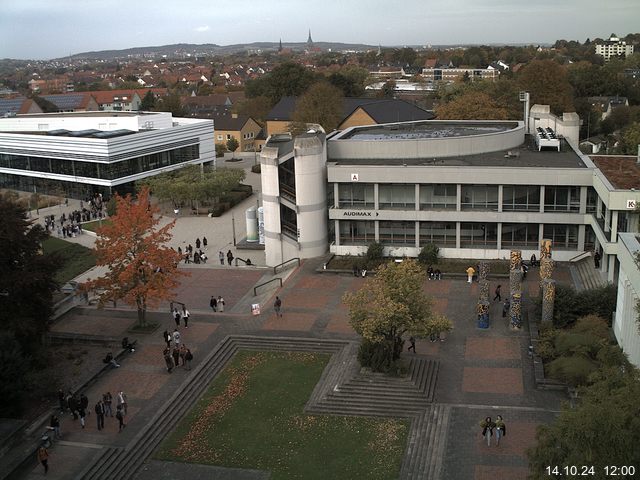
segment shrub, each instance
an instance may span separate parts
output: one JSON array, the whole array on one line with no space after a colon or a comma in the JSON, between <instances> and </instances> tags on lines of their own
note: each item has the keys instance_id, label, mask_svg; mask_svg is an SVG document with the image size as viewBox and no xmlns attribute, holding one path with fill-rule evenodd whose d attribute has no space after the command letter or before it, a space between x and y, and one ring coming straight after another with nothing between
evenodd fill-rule
<instances>
[{"instance_id":1,"label":"shrub","mask_svg":"<svg viewBox=\"0 0 640 480\"><path fill-rule=\"evenodd\" d=\"M227 149L225 145L221 144L217 144L215 145L216 157L223 157L225 152L227 151Z\"/></svg>"},{"instance_id":2,"label":"shrub","mask_svg":"<svg viewBox=\"0 0 640 480\"><path fill-rule=\"evenodd\" d=\"M426 266L437 264L438 262L439 247L432 243L423 246L418 256L418 261Z\"/></svg>"},{"instance_id":3,"label":"shrub","mask_svg":"<svg viewBox=\"0 0 640 480\"><path fill-rule=\"evenodd\" d=\"M383 259L383 250L384 248L382 244L378 242L372 242L368 247L366 257L368 261L372 262L376 262Z\"/></svg>"},{"instance_id":4,"label":"shrub","mask_svg":"<svg viewBox=\"0 0 640 480\"><path fill-rule=\"evenodd\" d=\"M586 384L590 375L597 370L597 365L593 360L580 356L573 356L571 357L561 357L554 360L549 364L548 368L550 376L558 380L565 382L574 387Z\"/></svg>"},{"instance_id":5,"label":"shrub","mask_svg":"<svg viewBox=\"0 0 640 480\"><path fill-rule=\"evenodd\" d=\"M613 313L616 309L617 295L617 287L612 284L608 284L601 287L580 292L576 295L577 311L577 316L581 317L593 314L605 320L610 327Z\"/></svg>"},{"instance_id":6,"label":"shrub","mask_svg":"<svg viewBox=\"0 0 640 480\"><path fill-rule=\"evenodd\" d=\"M251 171L254 173L256 173L260 174L261 172L261 166L260 164L256 164L251 167Z\"/></svg>"},{"instance_id":7,"label":"shrub","mask_svg":"<svg viewBox=\"0 0 640 480\"><path fill-rule=\"evenodd\" d=\"M373 342L363 339L358 352L358 359L361 366L368 368L375 372L379 372L397 375L406 372L406 366L400 361L400 355L403 349L404 343L401 339L391 340L386 340L382 342Z\"/></svg>"}]
</instances>

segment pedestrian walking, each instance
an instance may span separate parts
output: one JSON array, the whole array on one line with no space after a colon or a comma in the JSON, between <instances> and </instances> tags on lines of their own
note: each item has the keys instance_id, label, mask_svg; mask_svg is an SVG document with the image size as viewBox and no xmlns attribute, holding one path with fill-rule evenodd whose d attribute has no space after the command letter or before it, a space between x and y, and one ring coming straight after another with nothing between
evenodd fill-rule
<instances>
[{"instance_id":1,"label":"pedestrian walking","mask_svg":"<svg viewBox=\"0 0 640 480\"><path fill-rule=\"evenodd\" d=\"M101 399L96 404L94 408L96 415L97 427L99 431L103 429L104 427L105 407Z\"/></svg>"},{"instance_id":2,"label":"pedestrian walking","mask_svg":"<svg viewBox=\"0 0 640 480\"><path fill-rule=\"evenodd\" d=\"M43 445L41 446L40 446L37 452L37 458L39 462L43 465L45 476L47 473L49 468L48 466L48 462L49 454L47 448L46 449Z\"/></svg>"},{"instance_id":3,"label":"pedestrian walking","mask_svg":"<svg viewBox=\"0 0 640 480\"><path fill-rule=\"evenodd\" d=\"M121 390L118 394L117 398L118 408L121 408L123 411L125 416L126 416L128 407L127 398L126 394L122 391Z\"/></svg>"},{"instance_id":4,"label":"pedestrian walking","mask_svg":"<svg viewBox=\"0 0 640 480\"><path fill-rule=\"evenodd\" d=\"M496 446L499 446L500 440L500 438L506 436L506 428L505 424L501 415L498 415L496 418L495 424L496 442Z\"/></svg>"},{"instance_id":5,"label":"pedestrian walking","mask_svg":"<svg viewBox=\"0 0 640 480\"><path fill-rule=\"evenodd\" d=\"M490 446L491 438L493 434L494 429L496 425L495 424L490 417L486 417L480 424L482 431L482 435L487 441L487 445Z\"/></svg>"},{"instance_id":6,"label":"pedestrian walking","mask_svg":"<svg viewBox=\"0 0 640 480\"><path fill-rule=\"evenodd\" d=\"M58 398L60 409L60 414L63 414L65 411L67 406L66 402L66 398L64 393L62 389L58 389Z\"/></svg>"},{"instance_id":7,"label":"pedestrian walking","mask_svg":"<svg viewBox=\"0 0 640 480\"><path fill-rule=\"evenodd\" d=\"M185 308L187 307L183 306L182 317L184 321L185 328L188 328L188 323L190 315L190 312Z\"/></svg>"},{"instance_id":8,"label":"pedestrian walking","mask_svg":"<svg viewBox=\"0 0 640 480\"><path fill-rule=\"evenodd\" d=\"M168 347L164 350L163 355L168 373L172 373L174 366L173 358L170 352L170 347L169 349Z\"/></svg>"},{"instance_id":9,"label":"pedestrian walking","mask_svg":"<svg viewBox=\"0 0 640 480\"><path fill-rule=\"evenodd\" d=\"M174 306L173 314L174 320L176 324L176 328L178 328L180 325L181 315L179 311Z\"/></svg>"},{"instance_id":10,"label":"pedestrian walking","mask_svg":"<svg viewBox=\"0 0 640 480\"><path fill-rule=\"evenodd\" d=\"M469 266L466 270L466 271L468 278L467 283L472 283L474 275L475 275L475 269L471 266Z\"/></svg>"},{"instance_id":11,"label":"pedestrian walking","mask_svg":"<svg viewBox=\"0 0 640 480\"><path fill-rule=\"evenodd\" d=\"M179 347L174 347L172 351L172 356L175 367L177 368L180 364L179 360L180 356L180 352Z\"/></svg>"},{"instance_id":12,"label":"pedestrian walking","mask_svg":"<svg viewBox=\"0 0 640 480\"><path fill-rule=\"evenodd\" d=\"M112 407L112 403L113 399L112 395L110 392L106 392L103 396L103 402L105 409L105 416L107 415L111 417L113 417Z\"/></svg>"},{"instance_id":13,"label":"pedestrian walking","mask_svg":"<svg viewBox=\"0 0 640 480\"><path fill-rule=\"evenodd\" d=\"M197 237L195 243L197 251L198 249L199 251L201 246L201 242L199 238L199 237Z\"/></svg>"},{"instance_id":14,"label":"pedestrian walking","mask_svg":"<svg viewBox=\"0 0 640 480\"><path fill-rule=\"evenodd\" d=\"M274 309L277 316L282 317L281 309L282 303L281 299L277 296L276 297L274 304Z\"/></svg>"},{"instance_id":15,"label":"pedestrian walking","mask_svg":"<svg viewBox=\"0 0 640 480\"><path fill-rule=\"evenodd\" d=\"M186 352L186 347L183 343L180 347L179 352L179 356L181 363L184 368L186 360L186 358L185 360Z\"/></svg>"},{"instance_id":16,"label":"pedestrian walking","mask_svg":"<svg viewBox=\"0 0 640 480\"><path fill-rule=\"evenodd\" d=\"M80 406L88 415L88 411L89 401L86 395L83 392L80 397Z\"/></svg>"},{"instance_id":17,"label":"pedestrian walking","mask_svg":"<svg viewBox=\"0 0 640 480\"><path fill-rule=\"evenodd\" d=\"M501 286L502 285L498 284L495 290L495 295L493 299L493 301L502 301L501 296Z\"/></svg>"},{"instance_id":18,"label":"pedestrian walking","mask_svg":"<svg viewBox=\"0 0 640 480\"><path fill-rule=\"evenodd\" d=\"M202 242L203 248L206 250L207 249L208 241L206 237L207 236L203 236Z\"/></svg>"},{"instance_id":19,"label":"pedestrian walking","mask_svg":"<svg viewBox=\"0 0 640 480\"><path fill-rule=\"evenodd\" d=\"M226 253L228 264L230 267L232 264L232 260L233 262L234 257L231 251L232 250L228 250L227 255Z\"/></svg>"},{"instance_id":20,"label":"pedestrian walking","mask_svg":"<svg viewBox=\"0 0 640 480\"><path fill-rule=\"evenodd\" d=\"M174 347L175 347L179 348L181 339L181 337L180 333L176 328L173 333L173 337Z\"/></svg>"},{"instance_id":21,"label":"pedestrian walking","mask_svg":"<svg viewBox=\"0 0 640 480\"><path fill-rule=\"evenodd\" d=\"M60 422L58 416L54 414L54 415L51 416L50 423L50 427L53 429L55 438L61 438L60 427Z\"/></svg>"},{"instance_id":22,"label":"pedestrian walking","mask_svg":"<svg viewBox=\"0 0 640 480\"><path fill-rule=\"evenodd\" d=\"M172 337L170 333L166 330L163 333L163 339L165 342L167 346L167 348L170 348L171 344Z\"/></svg>"},{"instance_id":23,"label":"pedestrian walking","mask_svg":"<svg viewBox=\"0 0 640 480\"><path fill-rule=\"evenodd\" d=\"M84 408L80 407L78 413L80 419L80 423L83 430L85 427L85 423L86 411Z\"/></svg>"},{"instance_id":24,"label":"pedestrian walking","mask_svg":"<svg viewBox=\"0 0 640 480\"><path fill-rule=\"evenodd\" d=\"M210 306L215 314L216 311L217 313L217 300L215 296L211 296L210 302Z\"/></svg>"},{"instance_id":25,"label":"pedestrian walking","mask_svg":"<svg viewBox=\"0 0 640 480\"><path fill-rule=\"evenodd\" d=\"M116 413L116 417L119 423L119 432L120 432L127 426L124 422L124 416L125 416L123 408L121 408L121 405L118 405Z\"/></svg>"},{"instance_id":26,"label":"pedestrian walking","mask_svg":"<svg viewBox=\"0 0 640 480\"><path fill-rule=\"evenodd\" d=\"M522 263L521 266L522 276L522 280L526 279L527 271L528 273L528 267L524 264L526 263Z\"/></svg>"},{"instance_id":27,"label":"pedestrian walking","mask_svg":"<svg viewBox=\"0 0 640 480\"><path fill-rule=\"evenodd\" d=\"M508 296L503 303L502 313L502 317L505 318L506 318L508 311L509 313L510 305L510 300Z\"/></svg>"},{"instance_id":28,"label":"pedestrian walking","mask_svg":"<svg viewBox=\"0 0 640 480\"><path fill-rule=\"evenodd\" d=\"M224 266L224 260L225 256L223 252L224 251L219 251L219 258L220 264Z\"/></svg>"},{"instance_id":29,"label":"pedestrian walking","mask_svg":"<svg viewBox=\"0 0 640 480\"><path fill-rule=\"evenodd\" d=\"M184 360L185 358L185 367L187 370L191 370L191 361L193 360L193 356L191 351L190 350L190 349L185 347L185 351L186 349Z\"/></svg>"},{"instance_id":30,"label":"pedestrian walking","mask_svg":"<svg viewBox=\"0 0 640 480\"><path fill-rule=\"evenodd\" d=\"M601 256L599 252L600 251L595 251L593 258L594 258L594 265L595 269L599 269L600 267Z\"/></svg>"},{"instance_id":31,"label":"pedestrian walking","mask_svg":"<svg viewBox=\"0 0 640 480\"><path fill-rule=\"evenodd\" d=\"M225 309L225 302L223 297L222 296L218 296L217 303L218 312L223 313Z\"/></svg>"},{"instance_id":32,"label":"pedestrian walking","mask_svg":"<svg viewBox=\"0 0 640 480\"><path fill-rule=\"evenodd\" d=\"M413 351L414 355L416 352L416 347L415 343L416 341L414 337L412 335L409 339L410 345L407 350L408 351Z\"/></svg>"}]
</instances>

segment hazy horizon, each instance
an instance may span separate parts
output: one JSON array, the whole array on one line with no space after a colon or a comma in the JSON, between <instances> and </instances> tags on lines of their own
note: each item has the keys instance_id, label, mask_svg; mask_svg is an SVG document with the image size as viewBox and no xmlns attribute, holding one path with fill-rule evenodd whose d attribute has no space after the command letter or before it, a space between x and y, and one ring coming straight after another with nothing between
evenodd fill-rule
<instances>
[{"instance_id":1,"label":"hazy horizon","mask_svg":"<svg viewBox=\"0 0 640 480\"><path fill-rule=\"evenodd\" d=\"M314 41L391 46L413 45L490 44L548 44L560 39L583 41L587 38L607 38L612 32L621 36L638 31L637 20L640 16L640 2L636 0L609 0L606 4L595 0L567 0L562 4L549 0L542 0L524 5L522 0L451 0L445 4L431 0L406 0L396 8L389 8L389 1L373 0L349 3L327 0L322 4L323 8L314 11L293 0L262 2L241 0L221 10L202 0L195 0L183 7L167 0L159 0L152 4L133 5L123 0L100 1L86 0L82 3L72 0L22 0L4 5L0 23L0 58L44 60L91 51L116 50L183 43L228 45L259 42L297 43L306 41L310 28Z\"/></svg>"}]
</instances>

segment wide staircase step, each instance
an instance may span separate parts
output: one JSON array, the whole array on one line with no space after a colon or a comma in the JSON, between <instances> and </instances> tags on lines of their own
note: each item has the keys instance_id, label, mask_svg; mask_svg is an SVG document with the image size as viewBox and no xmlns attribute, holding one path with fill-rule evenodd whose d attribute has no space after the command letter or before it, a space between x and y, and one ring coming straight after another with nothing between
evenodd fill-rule
<instances>
[{"instance_id":1,"label":"wide staircase step","mask_svg":"<svg viewBox=\"0 0 640 480\"><path fill-rule=\"evenodd\" d=\"M577 262L571 264L571 268L578 281L577 284L577 290L585 290L594 289L607 284L606 279L604 275L595 268L592 257L588 257Z\"/></svg>"}]
</instances>

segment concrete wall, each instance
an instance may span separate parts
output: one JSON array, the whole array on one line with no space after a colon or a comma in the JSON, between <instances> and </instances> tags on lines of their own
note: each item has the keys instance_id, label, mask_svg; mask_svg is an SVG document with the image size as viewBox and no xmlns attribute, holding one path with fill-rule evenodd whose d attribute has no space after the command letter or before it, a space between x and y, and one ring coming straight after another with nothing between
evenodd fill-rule
<instances>
[{"instance_id":1,"label":"concrete wall","mask_svg":"<svg viewBox=\"0 0 640 480\"><path fill-rule=\"evenodd\" d=\"M637 321L638 314L635 308L636 302L640 296L640 271L635 263L633 254L640 250L640 244L634 234L620 234L620 246L618 256L620 264L618 283L618 295L614 321L612 326L616 339L631 363L640 369L640 336Z\"/></svg>"},{"instance_id":2,"label":"concrete wall","mask_svg":"<svg viewBox=\"0 0 640 480\"><path fill-rule=\"evenodd\" d=\"M262 196L264 212L265 252L266 265L270 266L274 266L283 262L284 256L283 236L281 232L278 169L278 148L271 146L265 146L260 153Z\"/></svg>"},{"instance_id":3,"label":"concrete wall","mask_svg":"<svg viewBox=\"0 0 640 480\"><path fill-rule=\"evenodd\" d=\"M551 113L549 105L540 105L536 104L531 107L529 114L529 133L535 135L537 127L548 128L552 129L565 138L578 150L579 138L580 118L575 112L567 113L563 113L562 119Z\"/></svg>"}]
</instances>

